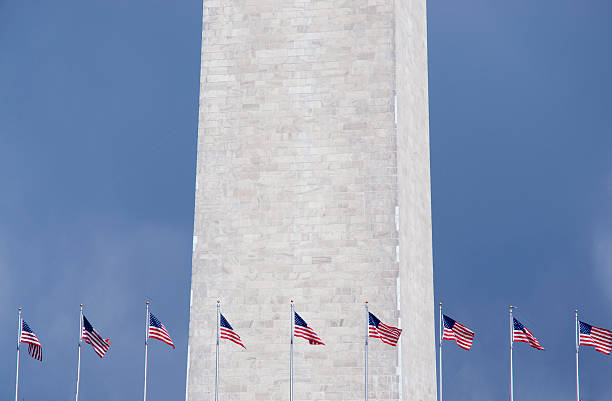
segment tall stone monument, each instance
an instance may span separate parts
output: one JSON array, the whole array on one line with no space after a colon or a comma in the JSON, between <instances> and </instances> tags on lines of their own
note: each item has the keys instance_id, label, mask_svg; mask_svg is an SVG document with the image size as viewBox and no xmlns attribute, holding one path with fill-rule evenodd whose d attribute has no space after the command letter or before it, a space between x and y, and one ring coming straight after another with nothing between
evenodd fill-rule
<instances>
[{"instance_id":1,"label":"tall stone monument","mask_svg":"<svg viewBox=\"0 0 612 401\"><path fill-rule=\"evenodd\" d=\"M241 337L247 350L227 342L221 343L219 400L289 400L290 299L295 300L295 309L327 344L315 347L298 338L295 343L295 400L359 400L364 398L364 301L368 299L370 310L385 323L402 327L401 345L396 348L372 339L369 350L369 400L435 401L436 390L429 156L426 18L426 0L204 0L198 149L187 386L187 401L214 400L215 376L216 303L220 298L223 313Z\"/></svg>"}]
</instances>

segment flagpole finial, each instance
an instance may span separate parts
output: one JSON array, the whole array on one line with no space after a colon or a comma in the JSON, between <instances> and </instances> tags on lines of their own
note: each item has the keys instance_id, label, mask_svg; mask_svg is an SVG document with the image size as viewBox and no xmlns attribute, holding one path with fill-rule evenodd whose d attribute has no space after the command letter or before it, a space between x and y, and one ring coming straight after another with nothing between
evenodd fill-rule
<instances>
[{"instance_id":1,"label":"flagpole finial","mask_svg":"<svg viewBox=\"0 0 612 401\"><path fill-rule=\"evenodd\" d=\"M83 307L83 304L81 302L80 306Z\"/></svg>"},{"instance_id":2,"label":"flagpole finial","mask_svg":"<svg viewBox=\"0 0 612 401\"><path fill-rule=\"evenodd\" d=\"M17 309L20 311L23 309L20 307Z\"/></svg>"},{"instance_id":3,"label":"flagpole finial","mask_svg":"<svg viewBox=\"0 0 612 401\"><path fill-rule=\"evenodd\" d=\"M368 304L368 302L369 301L365 300L365 304Z\"/></svg>"},{"instance_id":4,"label":"flagpole finial","mask_svg":"<svg viewBox=\"0 0 612 401\"><path fill-rule=\"evenodd\" d=\"M514 309L516 307L512 305L509 306L510 309Z\"/></svg>"},{"instance_id":5,"label":"flagpole finial","mask_svg":"<svg viewBox=\"0 0 612 401\"><path fill-rule=\"evenodd\" d=\"M149 305L151 303L148 301L146 301L146 304Z\"/></svg>"},{"instance_id":6,"label":"flagpole finial","mask_svg":"<svg viewBox=\"0 0 612 401\"><path fill-rule=\"evenodd\" d=\"M442 302L439 302L439 305L442 306Z\"/></svg>"},{"instance_id":7,"label":"flagpole finial","mask_svg":"<svg viewBox=\"0 0 612 401\"><path fill-rule=\"evenodd\" d=\"M292 299L289 301L292 303L294 303L294 300Z\"/></svg>"},{"instance_id":8,"label":"flagpole finial","mask_svg":"<svg viewBox=\"0 0 612 401\"><path fill-rule=\"evenodd\" d=\"M217 300L217 304L220 304L220 300L218 298Z\"/></svg>"},{"instance_id":9,"label":"flagpole finial","mask_svg":"<svg viewBox=\"0 0 612 401\"><path fill-rule=\"evenodd\" d=\"M576 308L574 312L577 313L578 313L578 310Z\"/></svg>"}]
</instances>

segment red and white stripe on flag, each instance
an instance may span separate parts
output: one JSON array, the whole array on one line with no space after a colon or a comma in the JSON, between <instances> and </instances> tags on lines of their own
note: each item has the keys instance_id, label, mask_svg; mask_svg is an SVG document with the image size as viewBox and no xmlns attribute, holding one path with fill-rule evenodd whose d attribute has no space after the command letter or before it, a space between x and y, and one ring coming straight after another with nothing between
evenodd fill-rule
<instances>
[{"instance_id":1,"label":"red and white stripe on flag","mask_svg":"<svg viewBox=\"0 0 612 401\"><path fill-rule=\"evenodd\" d=\"M33 358L42 361L42 346L37 337L28 324L22 319L22 325L20 337L19 341L22 343L28 344L28 354Z\"/></svg>"},{"instance_id":2,"label":"red and white stripe on flag","mask_svg":"<svg viewBox=\"0 0 612 401\"><path fill-rule=\"evenodd\" d=\"M151 313L149 313L149 337L152 338L157 339L175 348L171 337L168 331L161 321Z\"/></svg>"},{"instance_id":3,"label":"red and white stripe on flag","mask_svg":"<svg viewBox=\"0 0 612 401\"><path fill-rule=\"evenodd\" d=\"M580 321L579 333L579 345L593 346L596 350L605 354L609 355L612 349L612 331L594 326Z\"/></svg>"},{"instance_id":4,"label":"red and white stripe on flag","mask_svg":"<svg viewBox=\"0 0 612 401\"><path fill-rule=\"evenodd\" d=\"M227 329L221 326L220 331L220 338L228 340L246 349L244 345L241 341L240 336L237 334L232 330Z\"/></svg>"},{"instance_id":5,"label":"red and white stripe on flag","mask_svg":"<svg viewBox=\"0 0 612 401\"><path fill-rule=\"evenodd\" d=\"M220 313L219 330L219 334L221 339L225 339L230 341L246 349L246 348L242 342L239 335L233 330L233 328L224 316Z\"/></svg>"},{"instance_id":6,"label":"red and white stripe on flag","mask_svg":"<svg viewBox=\"0 0 612 401\"><path fill-rule=\"evenodd\" d=\"M443 339L455 341L458 346L466 350L470 349L472 345L474 336L474 332L469 329L465 326L457 322L453 319L445 315L443 317Z\"/></svg>"},{"instance_id":7,"label":"red and white stripe on flag","mask_svg":"<svg viewBox=\"0 0 612 401\"><path fill-rule=\"evenodd\" d=\"M402 330L396 327L391 326L383 323L377 317L370 312L368 315L369 322L368 323L368 333L369 337L381 339L380 340L384 343L392 346L396 346L399 340Z\"/></svg>"},{"instance_id":8,"label":"red and white stripe on flag","mask_svg":"<svg viewBox=\"0 0 612 401\"><path fill-rule=\"evenodd\" d=\"M527 343L533 348L540 350L545 350L540 344L537 338L520 322L515 318L513 318L513 342L522 342Z\"/></svg>"},{"instance_id":9,"label":"red and white stripe on flag","mask_svg":"<svg viewBox=\"0 0 612 401\"><path fill-rule=\"evenodd\" d=\"M294 331L293 336L298 337L308 340L309 344L314 345L325 345L313 329L308 326L304 319L299 316L297 312L294 312Z\"/></svg>"},{"instance_id":10,"label":"red and white stripe on flag","mask_svg":"<svg viewBox=\"0 0 612 401\"><path fill-rule=\"evenodd\" d=\"M110 339L105 339L97 332L86 318L84 315L83 319L82 340L91 345L96 353L102 359L110 347Z\"/></svg>"}]
</instances>

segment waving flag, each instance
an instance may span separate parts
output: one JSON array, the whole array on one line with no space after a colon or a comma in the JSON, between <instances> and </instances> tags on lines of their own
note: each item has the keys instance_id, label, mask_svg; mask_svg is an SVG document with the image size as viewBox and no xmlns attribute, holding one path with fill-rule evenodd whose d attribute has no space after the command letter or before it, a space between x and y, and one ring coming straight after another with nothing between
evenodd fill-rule
<instances>
[{"instance_id":1,"label":"waving flag","mask_svg":"<svg viewBox=\"0 0 612 401\"><path fill-rule=\"evenodd\" d=\"M303 338L309 341L310 345L325 345L312 328L308 327L307 323L294 311L294 336Z\"/></svg>"},{"instance_id":2,"label":"waving flag","mask_svg":"<svg viewBox=\"0 0 612 401\"><path fill-rule=\"evenodd\" d=\"M579 345L593 346L596 350L605 354L609 355L612 349L612 331L596 327L586 323L579 321Z\"/></svg>"},{"instance_id":3,"label":"waving flag","mask_svg":"<svg viewBox=\"0 0 612 401\"><path fill-rule=\"evenodd\" d=\"M83 316L83 324L82 339L87 343L91 345L101 359L109 349L111 344L109 339L103 339L101 335L97 332L86 318L87 317Z\"/></svg>"},{"instance_id":4,"label":"waving flag","mask_svg":"<svg viewBox=\"0 0 612 401\"><path fill-rule=\"evenodd\" d=\"M157 339L175 348L175 347L169 333L161 321L155 317L152 313L149 313L149 337L152 338Z\"/></svg>"},{"instance_id":5,"label":"waving flag","mask_svg":"<svg viewBox=\"0 0 612 401\"><path fill-rule=\"evenodd\" d=\"M22 319L22 328L20 338L20 342L28 344L28 354L33 358L42 361L42 346L34 332L26 322Z\"/></svg>"},{"instance_id":6,"label":"waving flag","mask_svg":"<svg viewBox=\"0 0 612 401\"><path fill-rule=\"evenodd\" d=\"M513 318L513 342L524 342L529 344L533 348L540 350L544 350L544 349L539 342L527 328L520 322L515 318Z\"/></svg>"},{"instance_id":7,"label":"waving flag","mask_svg":"<svg viewBox=\"0 0 612 401\"><path fill-rule=\"evenodd\" d=\"M224 316L220 313L220 338L228 340L236 344L242 346L245 350L246 348L241 341L240 336L234 331L232 327Z\"/></svg>"},{"instance_id":8,"label":"waving flag","mask_svg":"<svg viewBox=\"0 0 612 401\"><path fill-rule=\"evenodd\" d=\"M375 338L379 338L382 342L392 346L396 346L400 336L402 332L402 330L396 327L390 326L383 323L375 316L371 313L367 313L369 314L369 322L368 327L369 337Z\"/></svg>"},{"instance_id":9,"label":"waving flag","mask_svg":"<svg viewBox=\"0 0 612 401\"><path fill-rule=\"evenodd\" d=\"M453 319L443 314L443 340L454 340L458 346L468 351L471 347L475 333L469 329L465 326L457 322Z\"/></svg>"}]
</instances>

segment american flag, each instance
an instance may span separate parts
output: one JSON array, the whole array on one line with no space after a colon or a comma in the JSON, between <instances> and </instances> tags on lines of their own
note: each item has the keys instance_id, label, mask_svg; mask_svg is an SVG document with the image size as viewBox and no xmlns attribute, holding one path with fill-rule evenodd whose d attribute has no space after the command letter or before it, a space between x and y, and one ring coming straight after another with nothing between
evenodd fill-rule
<instances>
[{"instance_id":1,"label":"american flag","mask_svg":"<svg viewBox=\"0 0 612 401\"><path fill-rule=\"evenodd\" d=\"M382 342L392 346L396 346L402 331L401 329L391 326L387 325L383 323L375 316L371 313L369 313L369 320L368 324L369 332L369 337L381 339Z\"/></svg>"},{"instance_id":2,"label":"american flag","mask_svg":"<svg viewBox=\"0 0 612 401\"><path fill-rule=\"evenodd\" d=\"M26 322L22 319L22 326L20 338L20 342L28 344L28 354L33 358L42 361L42 346L34 332Z\"/></svg>"},{"instance_id":3,"label":"american flag","mask_svg":"<svg viewBox=\"0 0 612 401\"><path fill-rule=\"evenodd\" d=\"M220 313L220 338L228 340L236 344L242 346L245 350L246 348L241 341L240 336L234 331L232 327L224 316Z\"/></svg>"},{"instance_id":4,"label":"american flag","mask_svg":"<svg viewBox=\"0 0 612 401\"><path fill-rule=\"evenodd\" d=\"M299 316L297 312L294 312L294 336L303 338L307 340L312 345L325 345L312 328L308 327L307 323Z\"/></svg>"},{"instance_id":5,"label":"american flag","mask_svg":"<svg viewBox=\"0 0 612 401\"><path fill-rule=\"evenodd\" d=\"M87 317L83 316L83 324L82 339L87 343L91 345L100 358L103 357L110 347L110 339L103 339L101 335L97 332L86 318Z\"/></svg>"},{"instance_id":6,"label":"american flag","mask_svg":"<svg viewBox=\"0 0 612 401\"><path fill-rule=\"evenodd\" d=\"M475 333L469 329L465 326L457 322L453 319L443 314L443 340L454 340L458 346L468 351L471 347Z\"/></svg>"},{"instance_id":7,"label":"american flag","mask_svg":"<svg viewBox=\"0 0 612 401\"><path fill-rule=\"evenodd\" d=\"M594 346L596 350L605 354L609 355L612 349L612 332L608 330L596 327L586 323L579 321L579 345Z\"/></svg>"},{"instance_id":8,"label":"american flag","mask_svg":"<svg viewBox=\"0 0 612 401\"><path fill-rule=\"evenodd\" d=\"M539 342L527 328L520 322L515 318L513 318L513 342L524 342L529 344L533 348L540 350L544 350L544 349Z\"/></svg>"},{"instance_id":9,"label":"american flag","mask_svg":"<svg viewBox=\"0 0 612 401\"><path fill-rule=\"evenodd\" d=\"M175 348L175 347L169 333L161 321L155 317L152 313L149 313L149 337L152 338L157 339Z\"/></svg>"}]
</instances>

